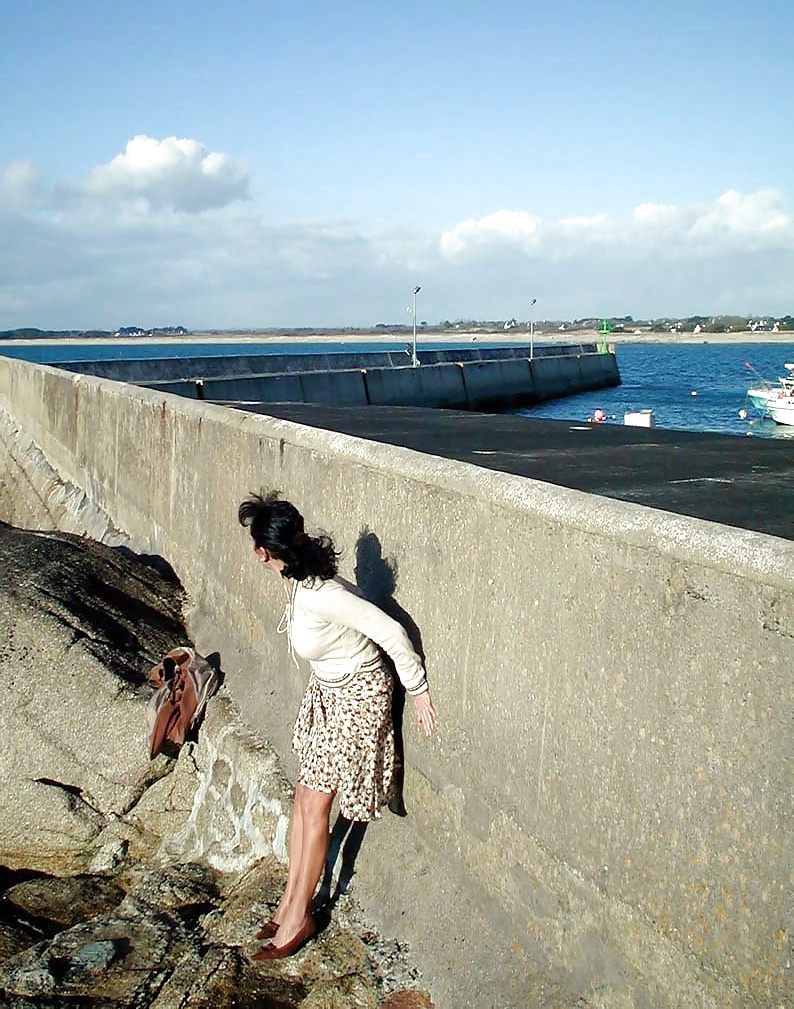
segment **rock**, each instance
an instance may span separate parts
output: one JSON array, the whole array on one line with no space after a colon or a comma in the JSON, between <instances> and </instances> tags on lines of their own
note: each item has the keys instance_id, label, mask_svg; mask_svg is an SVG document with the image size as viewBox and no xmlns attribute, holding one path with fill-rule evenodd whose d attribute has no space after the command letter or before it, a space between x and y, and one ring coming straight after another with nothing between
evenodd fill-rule
<instances>
[{"instance_id":1,"label":"rock","mask_svg":"<svg viewBox=\"0 0 794 1009\"><path fill-rule=\"evenodd\" d=\"M12 956L30 947L41 939L41 930L35 930L17 921L0 920L0 963Z\"/></svg>"},{"instance_id":2,"label":"rock","mask_svg":"<svg viewBox=\"0 0 794 1009\"><path fill-rule=\"evenodd\" d=\"M227 694L213 696L196 747L183 748L176 766L177 775L189 773L193 791L190 807L179 831L163 839L162 856L183 861L206 861L219 871L235 873L244 871L260 858L273 854L286 860L288 825L294 791L273 748L254 735L242 722L239 710ZM151 818L151 802L158 789L150 788L139 804L141 815Z\"/></svg>"},{"instance_id":3,"label":"rock","mask_svg":"<svg viewBox=\"0 0 794 1009\"><path fill-rule=\"evenodd\" d=\"M100 846L94 855L89 866L89 873L109 872L118 867L124 860L129 848L128 839L116 837L107 841Z\"/></svg>"},{"instance_id":4,"label":"rock","mask_svg":"<svg viewBox=\"0 0 794 1009\"><path fill-rule=\"evenodd\" d=\"M365 983L360 976L343 976L337 979L314 984L305 1000L301 1004L301 1009L378 1009L379 1003L377 993L370 984Z\"/></svg>"},{"instance_id":5,"label":"rock","mask_svg":"<svg viewBox=\"0 0 794 1009\"><path fill-rule=\"evenodd\" d=\"M90 974L96 974L107 969L113 961L121 954L116 942L110 940L89 941L71 956L70 968L77 973Z\"/></svg>"},{"instance_id":6,"label":"rock","mask_svg":"<svg viewBox=\"0 0 794 1009\"><path fill-rule=\"evenodd\" d=\"M254 963L248 957L260 944L254 937L263 917L268 917L284 879L284 867L274 859L264 860L240 880L221 877L206 866L187 864L158 869L139 867L130 872L130 891L117 907L64 930L0 964L0 985L9 1009L26 1009L31 1001L54 1005L80 1004L118 1007L146 1005L152 1009L179 1009L187 1004L196 1009L238 1005L315 1009L377 1009L382 992L364 943L331 924L297 955L285 961ZM29 906L42 911L50 907L43 898L33 901L33 887L22 891L19 883L16 894L27 893ZM37 881L40 889L50 882L53 898L58 881ZM88 877L80 885L90 889ZM109 891L98 901L106 901Z\"/></svg>"},{"instance_id":7,"label":"rock","mask_svg":"<svg viewBox=\"0 0 794 1009\"><path fill-rule=\"evenodd\" d=\"M222 889L224 899L222 910L206 916L203 922L203 927L209 941L217 945L240 946L250 943L262 924L269 919L281 896L285 879L285 868L273 855L256 862L243 873L231 878Z\"/></svg>"},{"instance_id":8,"label":"rock","mask_svg":"<svg viewBox=\"0 0 794 1009\"><path fill-rule=\"evenodd\" d=\"M150 763L145 742L145 704L150 692L141 688L147 671L170 647L188 641L181 615L183 596L180 586L124 548L111 548L67 534L26 532L0 523L0 568L4 575L0 589L0 863L66 873L85 869L87 851L113 815L128 812L150 784L171 767L166 757Z\"/></svg>"},{"instance_id":9,"label":"rock","mask_svg":"<svg viewBox=\"0 0 794 1009\"><path fill-rule=\"evenodd\" d=\"M106 917L75 926L7 961L0 969L0 984L13 1007L14 999L48 995L63 1004L90 996L101 1004L103 1000L117 1000L121 1005L150 1003L170 969L170 958L181 954L185 941L184 933L174 919Z\"/></svg>"},{"instance_id":10,"label":"rock","mask_svg":"<svg viewBox=\"0 0 794 1009\"><path fill-rule=\"evenodd\" d=\"M28 919L43 920L59 929L67 928L99 914L106 913L116 908L125 897L125 891L112 880L102 876L90 875L79 875L65 878L42 876L16 884L5 892L4 899L17 914L24 914Z\"/></svg>"},{"instance_id":11,"label":"rock","mask_svg":"<svg viewBox=\"0 0 794 1009\"><path fill-rule=\"evenodd\" d=\"M267 972L256 971L240 949L210 946L199 960L193 961L187 959L181 962L152 1004L150 1009L183 1009L186 1005L193 1009L219 1009L223 1007L249 1007L260 1006L264 1009L291 1009L303 1006L309 989L304 980L284 963Z\"/></svg>"},{"instance_id":12,"label":"rock","mask_svg":"<svg viewBox=\"0 0 794 1009\"><path fill-rule=\"evenodd\" d=\"M433 1009L433 1004L429 996L426 992L418 990L402 990L389 995L381 1004L379 1009Z\"/></svg>"},{"instance_id":13,"label":"rock","mask_svg":"<svg viewBox=\"0 0 794 1009\"><path fill-rule=\"evenodd\" d=\"M140 867L133 870L130 891L118 908L120 914L135 913L145 913L145 907L160 912L165 911L178 913L183 920L193 919L208 912L219 903L220 894L215 875L209 867L194 862L165 868Z\"/></svg>"},{"instance_id":14,"label":"rock","mask_svg":"<svg viewBox=\"0 0 794 1009\"><path fill-rule=\"evenodd\" d=\"M193 754L194 744L188 742L182 749L176 761L170 763L169 772L150 784L123 822L110 823L102 835L96 839L95 845L112 843L119 838L127 839L131 856L140 858L159 844L162 837L178 833L184 826L193 808L197 784L197 767ZM207 710L211 712L217 701L214 697Z\"/></svg>"},{"instance_id":15,"label":"rock","mask_svg":"<svg viewBox=\"0 0 794 1009\"><path fill-rule=\"evenodd\" d=\"M203 943L199 920L202 909L215 907L217 891L209 871L199 866L176 867L169 871L140 871L128 895L111 911L92 915L89 920L77 924L7 960L0 970L0 985L13 1007L16 1000L48 996L64 1004L91 996L92 1004L151 1005L176 964L184 958L200 959ZM93 886L107 889L104 897L93 907L85 907L86 912L96 911L110 894L110 883L102 877L93 877ZM158 906L157 892L164 891L163 906Z\"/></svg>"}]
</instances>

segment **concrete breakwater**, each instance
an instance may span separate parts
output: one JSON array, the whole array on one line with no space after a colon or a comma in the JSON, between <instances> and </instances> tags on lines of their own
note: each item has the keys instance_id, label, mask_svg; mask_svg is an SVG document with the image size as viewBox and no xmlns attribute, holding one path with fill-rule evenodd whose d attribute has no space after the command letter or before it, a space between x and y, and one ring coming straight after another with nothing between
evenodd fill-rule
<instances>
[{"instance_id":1,"label":"concrete breakwater","mask_svg":"<svg viewBox=\"0 0 794 1009\"><path fill-rule=\"evenodd\" d=\"M252 488L274 485L301 504L311 525L330 529L344 548L343 575L379 589L418 626L441 719L440 738L426 743L406 721L406 819L373 826L357 863L356 893L385 932L411 942L438 1007L558 1005L701 1007L777 1006L787 1001L786 820L790 795L788 714L794 641L794 546L785 541L560 488L398 448L87 376L0 358L0 408L5 413L4 500L43 521L56 498L62 524L74 499L36 481L41 459L143 550L167 558L193 600L191 631L199 648L220 650L230 689L252 728L270 737L290 768L288 736L306 674L294 669L273 627L282 608L277 586L263 584L235 519L236 505ZM23 443L41 453L33 470Z\"/></svg>"},{"instance_id":2,"label":"concrete breakwater","mask_svg":"<svg viewBox=\"0 0 794 1009\"><path fill-rule=\"evenodd\" d=\"M615 353L595 344L549 345L534 348L516 347L421 350L419 367L411 367L405 352L387 351L360 353L287 354L85 362L64 365L67 369L125 381L186 397L231 404L282 402L342 405L392 405L478 409L526 404L621 383Z\"/></svg>"}]
</instances>

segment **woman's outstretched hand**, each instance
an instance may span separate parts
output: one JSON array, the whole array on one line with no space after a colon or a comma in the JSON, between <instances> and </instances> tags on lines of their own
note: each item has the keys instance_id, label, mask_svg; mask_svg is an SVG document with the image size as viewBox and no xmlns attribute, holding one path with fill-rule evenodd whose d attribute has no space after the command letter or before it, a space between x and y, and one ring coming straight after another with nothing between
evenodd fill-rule
<instances>
[{"instance_id":1,"label":"woman's outstretched hand","mask_svg":"<svg viewBox=\"0 0 794 1009\"><path fill-rule=\"evenodd\" d=\"M428 690L417 695L413 695L413 699L416 713L419 724L426 737L430 737L434 732L436 725L436 713Z\"/></svg>"}]
</instances>

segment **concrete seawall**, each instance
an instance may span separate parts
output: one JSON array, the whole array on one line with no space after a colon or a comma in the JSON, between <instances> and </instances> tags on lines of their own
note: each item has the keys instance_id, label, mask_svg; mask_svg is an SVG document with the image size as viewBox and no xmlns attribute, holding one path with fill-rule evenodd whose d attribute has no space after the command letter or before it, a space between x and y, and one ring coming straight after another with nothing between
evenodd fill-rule
<instances>
[{"instance_id":1,"label":"concrete seawall","mask_svg":"<svg viewBox=\"0 0 794 1009\"><path fill-rule=\"evenodd\" d=\"M203 651L221 650L230 688L252 726L272 739L290 767L288 736L306 674L294 669L274 628L283 605L279 586L264 581L235 518L237 504L252 488L277 486L302 507L311 526L329 529L345 549L342 574L392 600L419 629L442 727L437 741L419 739L406 711L406 821L390 820L369 830L358 866L357 893L383 927L413 943L439 1007L576 1005L701 1007L780 1006L787 997L786 818L790 811L790 672L794 655L794 545L779 539L698 521L366 441L90 377L0 358L0 408L4 413L3 500L10 522L16 507L46 518L50 491L36 485L36 467L18 446L33 443L63 484L71 484L143 549L168 558L194 601L193 624Z\"/></svg>"},{"instance_id":2,"label":"concrete seawall","mask_svg":"<svg viewBox=\"0 0 794 1009\"><path fill-rule=\"evenodd\" d=\"M595 344L549 345L537 348L530 358L530 348L510 347L421 351L421 367L409 367L405 353L392 351L352 353L137 360L87 362L65 366L70 370L135 383L158 391L220 403L308 403L338 405L391 405L480 409L527 404L559 396L617 385L621 382L614 350L602 354Z\"/></svg>"}]
</instances>

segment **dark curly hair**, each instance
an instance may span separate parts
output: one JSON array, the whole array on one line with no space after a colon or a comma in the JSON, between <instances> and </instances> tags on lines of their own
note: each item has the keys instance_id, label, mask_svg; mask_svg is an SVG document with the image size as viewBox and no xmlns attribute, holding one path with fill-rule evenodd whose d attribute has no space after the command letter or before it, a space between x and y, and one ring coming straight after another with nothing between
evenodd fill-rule
<instances>
[{"instance_id":1,"label":"dark curly hair","mask_svg":"<svg viewBox=\"0 0 794 1009\"><path fill-rule=\"evenodd\" d=\"M330 537L322 533L312 537L305 533L303 517L293 504L281 499L278 491L252 493L238 508L238 520L242 526L249 527L251 536L256 547L263 547L278 559L284 561L282 576L300 581L315 578L326 580L335 577L338 567L337 560L339 556Z\"/></svg>"}]
</instances>

